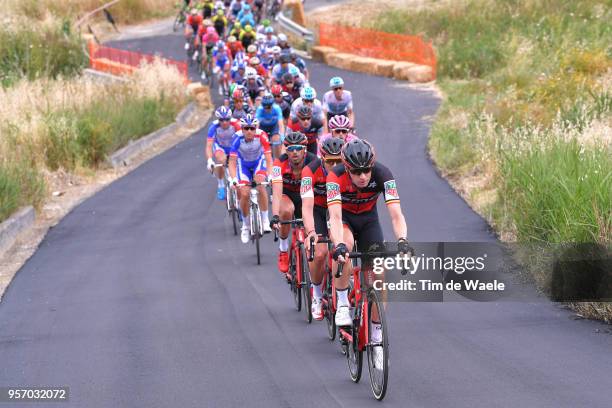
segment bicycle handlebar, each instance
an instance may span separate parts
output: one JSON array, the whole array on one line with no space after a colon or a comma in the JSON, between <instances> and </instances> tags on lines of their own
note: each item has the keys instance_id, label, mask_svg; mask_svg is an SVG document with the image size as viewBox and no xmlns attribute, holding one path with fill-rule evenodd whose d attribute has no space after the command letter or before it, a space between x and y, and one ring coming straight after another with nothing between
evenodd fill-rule
<instances>
[{"instance_id":1,"label":"bicycle handlebar","mask_svg":"<svg viewBox=\"0 0 612 408\"><path fill-rule=\"evenodd\" d=\"M315 252L314 237L310 237L310 241L309 262L311 262L314 260ZM318 234L317 244L322 243L332 243L331 239L327 237L320 234Z\"/></svg>"},{"instance_id":2,"label":"bicycle handlebar","mask_svg":"<svg viewBox=\"0 0 612 408\"><path fill-rule=\"evenodd\" d=\"M348 259L361 258L365 256L374 257L384 257L395 256L401 252L397 251L383 251L361 252L350 252L344 255ZM337 271L334 277L339 278L342 274L344 263L338 263ZM400 273L403 275L405 275L409 272L403 268ZM410 258L412 255L410 252Z\"/></svg>"}]
</instances>

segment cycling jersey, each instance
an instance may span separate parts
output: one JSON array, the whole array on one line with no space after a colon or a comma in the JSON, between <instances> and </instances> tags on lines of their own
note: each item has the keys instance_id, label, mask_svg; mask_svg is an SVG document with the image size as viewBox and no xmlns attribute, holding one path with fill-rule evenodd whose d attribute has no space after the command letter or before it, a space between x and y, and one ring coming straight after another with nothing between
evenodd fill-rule
<instances>
[{"instance_id":1,"label":"cycling jersey","mask_svg":"<svg viewBox=\"0 0 612 408\"><path fill-rule=\"evenodd\" d=\"M282 111L278 105L274 103L271 109L266 110L261 104L256 111L256 116L260 123L260 126L263 130L270 129L270 134L278 134L278 122L283 119Z\"/></svg>"},{"instance_id":2,"label":"cycling jersey","mask_svg":"<svg viewBox=\"0 0 612 408\"><path fill-rule=\"evenodd\" d=\"M271 152L267 134L260 129L257 129L256 133L252 141L246 141L245 137L243 134L242 130L238 131L230 152L230 156L235 157L240 161L249 164L255 163L264 155Z\"/></svg>"},{"instance_id":3,"label":"cycling jersey","mask_svg":"<svg viewBox=\"0 0 612 408\"><path fill-rule=\"evenodd\" d=\"M380 194L384 192L384 198L387 205L400 202L397 190L396 183L389 169L385 166L377 162L372 169L370 183L364 189L358 189L353 183L343 164L334 167L327 177L326 182L327 202L328 206L338 204L342 204L342 210L353 214L362 214L374 211L376 210L376 202Z\"/></svg>"},{"instance_id":4,"label":"cycling jersey","mask_svg":"<svg viewBox=\"0 0 612 408\"><path fill-rule=\"evenodd\" d=\"M295 121L292 119L290 119L287 125L290 129L294 131L298 131L302 133L307 137L308 141L307 148L310 153L316 154L318 145L317 146L318 137L322 131L322 123L315 123L311 120L311 125L307 128L303 128L299 120Z\"/></svg>"},{"instance_id":5,"label":"cycling jersey","mask_svg":"<svg viewBox=\"0 0 612 408\"><path fill-rule=\"evenodd\" d=\"M238 37L242 44L245 49L248 48L249 45L255 41L255 32L251 31L252 32L242 31L239 35L239 37Z\"/></svg>"},{"instance_id":6,"label":"cycling jersey","mask_svg":"<svg viewBox=\"0 0 612 408\"><path fill-rule=\"evenodd\" d=\"M220 124L219 120L216 120L210 125L207 138L213 141L213 152L219 150L223 150L225 154L229 154L231 150L235 138L236 132L240 131L240 126L237 120L234 119L230 121L230 125L227 129L223 129Z\"/></svg>"},{"instance_id":7,"label":"cycling jersey","mask_svg":"<svg viewBox=\"0 0 612 408\"><path fill-rule=\"evenodd\" d=\"M213 17L212 18L213 25L219 36L222 36L227 25L227 20L225 16L221 16L217 15Z\"/></svg>"},{"instance_id":8,"label":"cycling jersey","mask_svg":"<svg viewBox=\"0 0 612 408\"><path fill-rule=\"evenodd\" d=\"M283 91L282 95L282 99L280 103L276 102L282 110L283 117L286 121L289 117L289 116L291 109L291 104L293 100L293 99L289 93Z\"/></svg>"},{"instance_id":9,"label":"cycling jersey","mask_svg":"<svg viewBox=\"0 0 612 408\"><path fill-rule=\"evenodd\" d=\"M257 77L255 80L251 80L245 79L239 83L248 94L248 95L253 101L259 96L261 92L265 91L265 85L264 81L261 77Z\"/></svg>"},{"instance_id":10,"label":"cycling jersey","mask_svg":"<svg viewBox=\"0 0 612 408\"><path fill-rule=\"evenodd\" d=\"M202 44L205 44L208 48L212 49L219 40L219 35L215 32L210 34L206 32L203 26L202 25L200 32L197 34L199 34L201 38Z\"/></svg>"},{"instance_id":11,"label":"cycling jersey","mask_svg":"<svg viewBox=\"0 0 612 408\"><path fill-rule=\"evenodd\" d=\"M284 154L274 161L272 172L272 184L282 183L283 187L283 194L287 196L293 203L294 207L294 216L297 218L301 218L301 199L300 195L301 177L301 173L297 176L295 175L287 154ZM305 153L303 165L305 166L314 160L316 160L316 156L310 153Z\"/></svg>"},{"instance_id":12,"label":"cycling jersey","mask_svg":"<svg viewBox=\"0 0 612 408\"><path fill-rule=\"evenodd\" d=\"M240 12L243 6L243 3L234 0L230 6L231 13L236 17Z\"/></svg>"},{"instance_id":13,"label":"cycling jersey","mask_svg":"<svg viewBox=\"0 0 612 408\"><path fill-rule=\"evenodd\" d=\"M322 106L327 112L328 119L336 115L343 115L348 116L348 111L353 109L353 105L351 92L346 90L342 90L342 95L340 100L337 99L332 89L324 94L322 101Z\"/></svg>"},{"instance_id":14,"label":"cycling jersey","mask_svg":"<svg viewBox=\"0 0 612 408\"><path fill-rule=\"evenodd\" d=\"M275 35L271 34L267 35L264 41L264 44L266 48L271 48L277 45L278 41L277 37Z\"/></svg>"},{"instance_id":15,"label":"cycling jersey","mask_svg":"<svg viewBox=\"0 0 612 408\"><path fill-rule=\"evenodd\" d=\"M187 25L191 26L194 32L198 32L198 27L200 27L203 21L203 17L200 14L194 15L191 14L187 16L186 23Z\"/></svg>"},{"instance_id":16,"label":"cycling jersey","mask_svg":"<svg viewBox=\"0 0 612 408\"><path fill-rule=\"evenodd\" d=\"M226 50L222 51L217 51L219 50L215 49L212 54L215 59L215 65L221 69L223 70L230 60L228 54Z\"/></svg>"},{"instance_id":17,"label":"cycling jersey","mask_svg":"<svg viewBox=\"0 0 612 408\"><path fill-rule=\"evenodd\" d=\"M236 108L235 104L232 99L230 103L230 108L232 111L232 117L238 119L240 119L246 116L247 114L252 113L252 109L251 108L248 104L247 102L244 102L240 108Z\"/></svg>"},{"instance_id":18,"label":"cycling jersey","mask_svg":"<svg viewBox=\"0 0 612 408\"><path fill-rule=\"evenodd\" d=\"M301 187L300 192L301 198L314 198L314 205L324 208L327 208L326 178L328 174L322 163L321 159L317 158L303 168L302 172Z\"/></svg>"},{"instance_id":19,"label":"cycling jersey","mask_svg":"<svg viewBox=\"0 0 612 408\"><path fill-rule=\"evenodd\" d=\"M281 64L277 63L273 68L272 71L272 75L275 80L277 83L281 83L281 82L283 75L287 73L291 67L295 67L292 63L288 63L286 68L283 68Z\"/></svg>"},{"instance_id":20,"label":"cycling jersey","mask_svg":"<svg viewBox=\"0 0 612 408\"><path fill-rule=\"evenodd\" d=\"M232 58L236 58L237 54L240 52L244 52L245 50L240 41L235 41L233 42L228 42L227 45L230 51Z\"/></svg>"}]
</instances>

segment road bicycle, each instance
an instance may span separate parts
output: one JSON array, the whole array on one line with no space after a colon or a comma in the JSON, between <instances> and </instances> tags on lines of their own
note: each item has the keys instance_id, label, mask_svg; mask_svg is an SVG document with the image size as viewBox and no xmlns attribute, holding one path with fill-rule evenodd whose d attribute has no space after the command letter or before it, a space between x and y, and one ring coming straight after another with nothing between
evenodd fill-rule
<instances>
[{"instance_id":1,"label":"road bicycle","mask_svg":"<svg viewBox=\"0 0 612 408\"><path fill-rule=\"evenodd\" d=\"M232 188L229 182L230 178L229 171L227 164L215 164L213 168L217 168L223 166L224 168L224 182L226 194L226 207L229 216L232 221L234 235L238 235L239 213L240 213L236 189ZM214 177L214 171L213 174Z\"/></svg>"},{"instance_id":2,"label":"road bicycle","mask_svg":"<svg viewBox=\"0 0 612 408\"><path fill-rule=\"evenodd\" d=\"M336 337L335 315L337 306L336 307L335 286L332 271L332 264L333 260L332 255L332 241L328 238L319 234L317 240L317 244L327 244L328 253L326 261L324 265L324 271L323 278L321 283L322 293L321 299L323 312L326 321L326 325L328 333L328 337L330 341L334 341ZM314 260L315 252L314 238L311 238L311 243L310 248L309 259L310 263Z\"/></svg>"},{"instance_id":3,"label":"road bicycle","mask_svg":"<svg viewBox=\"0 0 612 408\"><path fill-rule=\"evenodd\" d=\"M280 221L280 225L291 225L291 245L289 249L289 268L287 278L297 311L301 311L303 302L307 322L311 324L312 320L311 307L312 297L310 279L310 272L304 243L305 233L302 219L294 219L289 221ZM278 242L278 232L276 229L274 240Z\"/></svg>"},{"instance_id":4,"label":"road bicycle","mask_svg":"<svg viewBox=\"0 0 612 408\"><path fill-rule=\"evenodd\" d=\"M351 305L353 314L353 325L338 328L340 339L346 355L350 376L353 382L358 383L361 377L363 362L363 353L366 349L370 384L374 397L378 400L382 400L386 393L388 383L389 367L389 359L388 326L385 316L383 304L373 287L369 286L365 290L361 283L367 281L362 267L354 266L352 271L353 281L353 286L349 293L349 301ZM358 258L391 257L397 255L398 251L368 251L366 252L351 252L347 254L348 258L353 259ZM374 324L381 326L381 341L373 341L370 336ZM375 361L374 349L382 350L380 361ZM378 322L372 322L372 313L375 308L378 312ZM343 264L338 264L338 269L335 276L340 278L343 268ZM401 270L403 275L408 271Z\"/></svg>"},{"instance_id":5,"label":"road bicycle","mask_svg":"<svg viewBox=\"0 0 612 408\"><path fill-rule=\"evenodd\" d=\"M260 210L258 199L259 195L257 188L260 185L267 186L270 182L257 182L253 180L250 185L250 195L249 193L250 201L250 224L251 242L255 244L257 256L257 264L261 265L260 240L264 233L262 220Z\"/></svg>"},{"instance_id":6,"label":"road bicycle","mask_svg":"<svg viewBox=\"0 0 612 408\"><path fill-rule=\"evenodd\" d=\"M179 7L179 10L175 18L173 25L173 32L176 32L180 27L184 27L186 19L186 15L187 9L184 5L182 7L181 5L177 3L175 7Z\"/></svg>"}]
</instances>

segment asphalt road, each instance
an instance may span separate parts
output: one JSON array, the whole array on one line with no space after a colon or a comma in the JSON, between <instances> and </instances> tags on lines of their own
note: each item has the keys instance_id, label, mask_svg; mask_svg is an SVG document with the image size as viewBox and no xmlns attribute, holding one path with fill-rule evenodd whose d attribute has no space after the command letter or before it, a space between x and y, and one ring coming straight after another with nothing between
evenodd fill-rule
<instances>
[{"instance_id":1,"label":"asphalt road","mask_svg":"<svg viewBox=\"0 0 612 408\"><path fill-rule=\"evenodd\" d=\"M234 236L222 205L214 199L216 184L204 169L203 130L155 158L79 205L49 232L37 252L17 274L0 305L0 386L70 386L70 402L61 406L88 407L235 407L378 406L371 395L366 374L358 386L351 382L337 344L328 342L324 322L308 325L294 309L288 290L276 269L276 249L270 236L263 245L263 264L256 267L254 246L244 245ZM612 396L612 335L596 332L600 323L572 320L570 314L547 301L490 303L393 303L387 312L390 327L391 373L385 407L610 407ZM331 75L341 75L354 94L359 133L375 143L380 159L395 173L412 241L495 241L486 223L465 204L437 174L425 155L430 122L424 118L434 114L440 102L427 92L411 90L390 79L367 76L310 63L314 86L322 91ZM182 59L181 37L169 35L124 42L116 45ZM392 236L386 211L381 207L387 237Z\"/></svg>"}]
</instances>

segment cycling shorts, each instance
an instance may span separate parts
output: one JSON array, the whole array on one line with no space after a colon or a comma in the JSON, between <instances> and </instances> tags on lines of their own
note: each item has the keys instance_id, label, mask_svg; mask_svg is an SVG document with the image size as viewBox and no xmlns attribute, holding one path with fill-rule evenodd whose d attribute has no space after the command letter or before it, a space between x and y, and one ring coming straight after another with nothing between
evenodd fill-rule
<instances>
[{"instance_id":1,"label":"cycling shorts","mask_svg":"<svg viewBox=\"0 0 612 408\"><path fill-rule=\"evenodd\" d=\"M366 251L372 244L384 242L383 234L377 211L375 206L375 209L369 212L358 214L354 214L347 211L342 211L342 218L343 224L347 225L352 232L355 240L357 240L357 249L360 251Z\"/></svg>"},{"instance_id":2,"label":"cycling shorts","mask_svg":"<svg viewBox=\"0 0 612 408\"><path fill-rule=\"evenodd\" d=\"M258 161L248 162L242 160L238 158L237 161L237 175L238 183L243 185L248 184L252 181L255 175L260 174L266 176L267 174L267 169L266 164L265 157L263 154Z\"/></svg>"},{"instance_id":3,"label":"cycling shorts","mask_svg":"<svg viewBox=\"0 0 612 408\"><path fill-rule=\"evenodd\" d=\"M226 58L222 58L224 59L216 59L216 63L215 61L216 66L220 68L222 70L224 69L229 60Z\"/></svg>"},{"instance_id":4,"label":"cycling shorts","mask_svg":"<svg viewBox=\"0 0 612 408\"><path fill-rule=\"evenodd\" d=\"M286 191L288 190L283 189L283 196L285 196L291 200L294 206L294 218L302 218L301 197L299 192Z\"/></svg>"},{"instance_id":5,"label":"cycling shorts","mask_svg":"<svg viewBox=\"0 0 612 408\"><path fill-rule=\"evenodd\" d=\"M315 233L328 237L327 213L327 208L316 205L314 205L313 210L313 215L315 227Z\"/></svg>"},{"instance_id":6,"label":"cycling shorts","mask_svg":"<svg viewBox=\"0 0 612 408\"><path fill-rule=\"evenodd\" d=\"M219 145L216 141L214 142L213 143L213 153L215 153L220 150L224 152L227 155L225 156L229 156L231 148L231 146L226 147Z\"/></svg>"}]
</instances>

